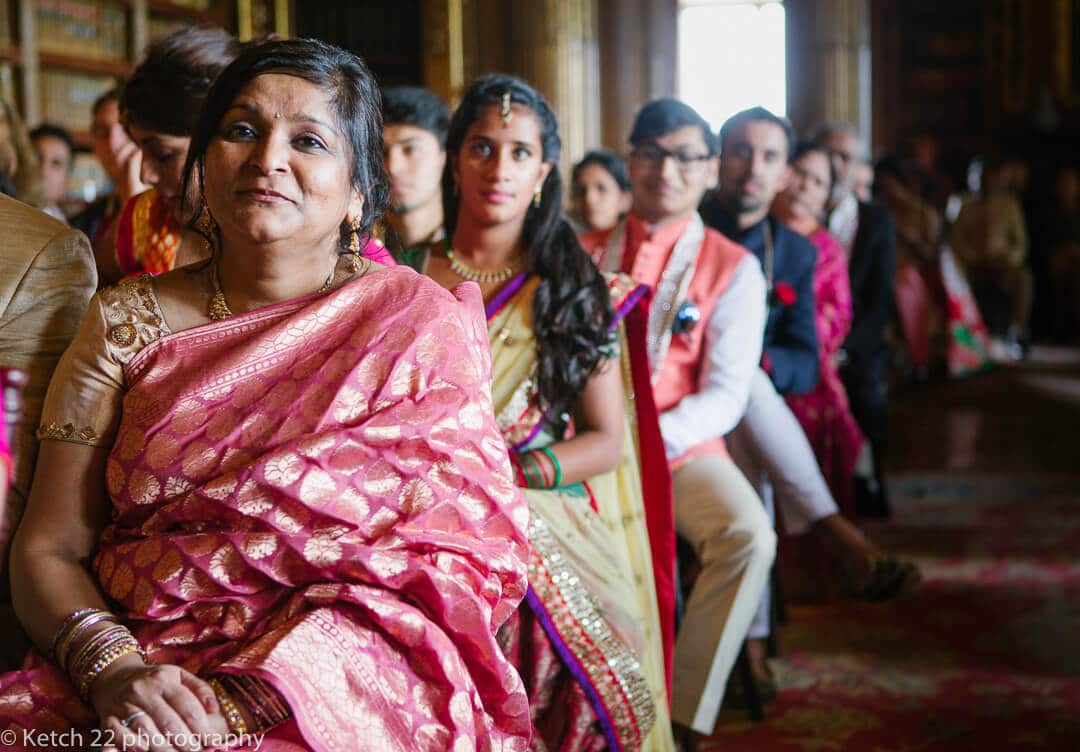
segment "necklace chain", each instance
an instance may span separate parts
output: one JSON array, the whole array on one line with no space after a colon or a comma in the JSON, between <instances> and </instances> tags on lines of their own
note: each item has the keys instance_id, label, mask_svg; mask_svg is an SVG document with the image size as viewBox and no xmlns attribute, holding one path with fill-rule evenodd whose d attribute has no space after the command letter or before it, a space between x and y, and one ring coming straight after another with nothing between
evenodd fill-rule
<instances>
[{"instance_id":1,"label":"necklace chain","mask_svg":"<svg viewBox=\"0 0 1080 752\"><path fill-rule=\"evenodd\" d=\"M446 256L453 272L463 279L485 284L507 281L520 270L520 261L516 260L506 267L502 269L491 271L482 271L469 266L458 258L453 248L448 246L446 250Z\"/></svg>"},{"instance_id":2,"label":"necklace chain","mask_svg":"<svg viewBox=\"0 0 1080 752\"><path fill-rule=\"evenodd\" d=\"M221 320L232 316L233 312L229 306L221 286L219 261L215 258L213 279L214 287L214 293L210 300L207 310L207 316L212 320ZM337 260L323 284L316 292L323 292L331 288L337 269ZM352 273L355 274L360 268L361 261L359 254L350 253Z\"/></svg>"}]
</instances>

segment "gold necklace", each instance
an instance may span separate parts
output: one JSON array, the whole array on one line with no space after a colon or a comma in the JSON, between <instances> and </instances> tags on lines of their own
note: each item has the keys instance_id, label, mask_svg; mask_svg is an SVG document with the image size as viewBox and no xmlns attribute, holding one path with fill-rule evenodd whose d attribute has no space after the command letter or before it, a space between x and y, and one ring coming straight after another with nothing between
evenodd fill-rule
<instances>
[{"instance_id":1,"label":"gold necklace","mask_svg":"<svg viewBox=\"0 0 1080 752\"><path fill-rule=\"evenodd\" d=\"M212 320L221 320L234 315L227 302L220 281L220 264L215 258L213 279L215 291L209 303L207 310L207 317ZM337 261L322 285L316 292L323 292L330 289L337 269ZM361 264L359 254L352 253L348 254L351 259L352 273L356 273L359 269Z\"/></svg>"},{"instance_id":2,"label":"gold necklace","mask_svg":"<svg viewBox=\"0 0 1080 752\"><path fill-rule=\"evenodd\" d=\"M452 247L447 246L446 251L446 256L453 272L464 279L484 284L507 281L517 273L521 266L520 261L516 260L506 267L495 271L483 271L472 268L457 258Z\"/></svg>"}]
</instances>

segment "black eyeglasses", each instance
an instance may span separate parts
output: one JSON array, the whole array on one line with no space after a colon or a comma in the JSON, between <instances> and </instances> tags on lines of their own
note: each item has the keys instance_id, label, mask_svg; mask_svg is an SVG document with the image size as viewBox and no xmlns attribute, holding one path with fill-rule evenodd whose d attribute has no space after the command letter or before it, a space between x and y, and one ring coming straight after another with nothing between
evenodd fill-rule
<instances>
[{"instance_id":1,"label":"black eyeglasses","mask_svg":"<svg viewBox=\"0 0 1080 752\"><path fill-rule=\"evenodd\" d=\"M674 159L681 170L688 170L711 159L713 155L707 154L695 154L680 150L670 151L654 144L650 144L634 148L632 152L632 156L658 165L662 164L664 160L670 157Z\"/></svg>"}]
</instances>

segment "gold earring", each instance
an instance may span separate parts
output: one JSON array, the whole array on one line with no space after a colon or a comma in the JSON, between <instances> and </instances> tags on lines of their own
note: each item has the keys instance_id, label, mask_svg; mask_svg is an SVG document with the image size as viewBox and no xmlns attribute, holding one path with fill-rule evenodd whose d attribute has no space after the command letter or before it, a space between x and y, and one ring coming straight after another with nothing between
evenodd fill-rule
<instances>
[{"instance_id":1,"label":"gold earring","mask_svg":"<svg viewBox=\"0 0 1080 752\"><path fill-rule=\"evenodd\" d=\"M542 184L538 184L535 190L533 202L534 207L538 208L541 206L542 196Z\"/></svg>"},{"instance_id":2,"label":"gold earring","mask_svg":"<svg viewBox=\"0 0 1080 752\"><path fill-rule=\"evenodd\" d=\"M205 202L203 201L199 215L196 221L196 229L202 234L208 238L212 238L216 233L217 227L216 223Z\"/></svg>"},{"instance_id":3,"label":"gold earring","mask_svg":"<svg viewBox=\"0 0 1080 752\"><path fill-rule=\"evenodd\" d=\"M358 218L350 222L350 229L349 252L355 255L359 255L361 250L360 245L360 233L361 219Z\"/></svg>"}]
</instances>

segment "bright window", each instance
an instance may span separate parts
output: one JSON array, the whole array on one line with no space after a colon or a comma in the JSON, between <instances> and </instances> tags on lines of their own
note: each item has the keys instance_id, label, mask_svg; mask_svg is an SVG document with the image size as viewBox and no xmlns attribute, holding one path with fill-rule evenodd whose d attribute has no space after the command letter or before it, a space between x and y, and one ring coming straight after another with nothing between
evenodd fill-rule
<instances>
[{"instance_id":1,"label":"bright window","mask_svg":"<svg viewBox=\"0 0 1080 752\"><path fill-rule=\"evenodd\" d=\"M679 96L698 111L716 130L730 115L752 106L761 105L779 115L786 115L785 11L782 0L681 0L679 15Z\"/></svg>"}]
</instances>

